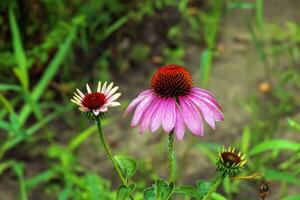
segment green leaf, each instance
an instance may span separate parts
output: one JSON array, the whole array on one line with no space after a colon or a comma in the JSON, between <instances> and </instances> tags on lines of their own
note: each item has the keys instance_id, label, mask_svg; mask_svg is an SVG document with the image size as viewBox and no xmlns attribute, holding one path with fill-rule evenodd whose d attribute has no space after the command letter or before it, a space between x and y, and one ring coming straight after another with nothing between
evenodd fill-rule
<instances>
[{"instance_id":1,"label":"green leaf","mask_svg":"<svg viewBox=\"0 0 300 200\"><path fill-rule=\"evenodd\" d=\"M300 133L300 123L299 123L294 120L290 118L288 118L288 125L296 130Z\"/></svg>"},{"instance_id":2,"label":"green leaf","mask_svg":"<svg viewBox=\"0 0 300 200\"><path fill-rule=\"evenodd\" d=\"M17 164L14 164L13 168L15 172L18 179L20 190L20 196L21 200L25 200L29 199L27 197L27 193L25 184L24 173L24 168L23 164L19 163L15 163Z\"/></svg>"},{"instance_id":3,"label":"green leaf","mask_svg":"<svg viewBox=\"0 0 300 200\"><path fill-rule=\"evenodd\" d=\"M147 200L166 200L170 199L171 196L175 186L173 182L172 182L169 186L168 183L161 179L158 179L155 184L155 185L146 189L145 188L144 195L144 199Z\"/></svg>"},{"instance_id":4,"label":"green leaf","mask_svg":"<svg viewBox=\"0 0 300 200\"><path fill-rule=\"evenodd\" d=\"M264 13L263 6L263 0L257 0L255 1L256 17L256 21L257 25L261 32L263 30L264 24L264 20L263 11Z\"/></svg>"},{"instance_id":5,"label":"green leaf","mask_svg":"<svg viewBox=\"0 0 300 200\"><path fill-rule=\"evenodd\" d=\"M269 150L287 150L296 151L300 149L300 144L295 142L294 142L287 140L278 139L274 140L270 140L260 143L252 148L249 152L249 156L253 156L266 151Z\"/></svg>"},{"instance_id":6,"label":"green leaf","mask_svg":"<svg viewBox=\"0 0 300 200\"><path fill-rule=\"evenodd\" d=\"M233 9L239 9L244 10L249 9L253 9L253 7L254 7L252 3L248 3L237 1L239 2L233 2L229 4L228 9L232 10Z\"/></svg>"},{"instance_id":7,"label":"green leaf","mask_svg":"<svg viewBox=\"0 0 300 200\"><path fill-rule=\"evenodd\" d=\"M102 191L100 190L100 186L98 178L99 177L95 174L87 174L86 178L87 180L87 187L89 191L90 195L90 199L92 200L96 200L100 199Z\"/></svg>"},{"instance_id":8,"label":"green leaf","mask_svg":"<svg viewBox=\"0 0 300 200\"><path fill-rule=\"evenodd\" d=\"M123 174L125 178L129 179L130 178L135 174L138 167L137 161L132 158L127 156L119 155L115 155L114 157Z\"/></svg>"},{"instance_id":9,"label":"green leaf","mask_svg":"<svg viewBox=\"0 0 300 200\"><path fill-rule=\"evenodd\" d=\"M26 89L27 89L29 85L28 75L27 70L27 61L24 49L23 48L22 42L18 25L17 21L14 14L13 9L14 8L10 7L9 12L9 18L10 28L12 36L13 47L14 47L15 58L18 64L19 69L18 67L14 70L20 81L25 90Z\"/></svg>"},{"instance_id":10,"label":"green leaf","mask_svg":"<svg viewBox=\"0 0 300 200\"><path fill-rule=\"evenodd\" d=\"M294 194L296 195L291 195L284 198L281 200L299 200L300 198L300 194Z\"/></svg>"},{"instance_id":11,"label":"green leaf","mask_svg":"<svg viewBox=\"0 0 300 200\"><path fill-rule=\"evenodd\" d=\"M67 38L65 39L64 43L62 43L54 57L49 64L44 72L42 76L37 83L31 95L33 101L37 101L39 100L41 96L45 91L47 87L50 82L54 77L58 71L59 68L65 59L66 56L71 47L72 43L75 38L76 34L76 29L74 28L69 34ZM32 108L28 105L26 105L22 107L20 114L20 121L22 125L27 119L32 110Z\"/></svg>"},{"instance_id":12,"label":"green leaf","mask_svg":"<svg viewBox=\"0 0 300 200\"><path fill-rule=\"evenodd\" d=\"M212 199L217 200L228 200L228 199L218 193L216 193L216 192L212 194L211 197Z\"/></svg>"},{"instance_id":13,"label":"green leaf","mask_svg":"<svg viewBox=\"0 0 300 200\"><path fill-rule=\"evenodd\" d=\"M200 63L201 81L201 86L206 87L207 87L208 81L210 75L212 59L213 59L213 55L212 50L208 49L207 49L203 51L200 57Z\"/></svg>"},{"instance_id":14,"label":"green leaf","mask_svg":"<svg viewBox=\"0 0 300 200\"><path fill-rule=\"evenodd\" d=\"M211 187L211 184L208 182L201 180L197 182L197 188L199 192L201 197L205 196L207 194Z\"/></svg>"},{"instance_id":15,"label":"green leaf","mask_svg":"<svg viewBox=\"0 0 300 200\"><path fill-rule=\"evenodd\" d=\"M135 184L131 184L130 186L120 185L118 189L117 196L117 200L126 200L132 193L135 189Z\"/></svg>"},{"instance_id":16,"label":"green leaf","mask_svg":"<svg viewBox=\"0 0 300 200\"><path fill-rule=\"evenodd\" d=\"M248 126L246 126L243 131L241 145L241 149L244 154L246 154L247 153L249 148L249 144L251 140L251 136L250 129Z\"/></svg>"},{"instance_id":17,"label":"green leaf","mask_svg":"<svg viewBox=\"0 0 300 200\"><path fill-rule=\"evenodd\" d=\"M169 186L168 183L161 179L158 179L156 182L155 187L156 185L156 192L155 196L156 198L154 199L159 200L168 200L171 196L175 186L173 182L169 183L171 184Z\"/></svg>"},{"instance_id":18,"label":"green leaf","mask_svg":"<svg viewBox=\"0 0 300 200\"><path fill-rule=\"evenodd\" d=\"M2 161L0 164L0 176L4 170L5 172L5 170L10 168L16 164L17 163L13 160L10 160L6 161Z\"/></svg>"},{"instance_id":19,"label":"green leaf","mask_svg":"<svg viewBox=\"0 0 300 200\"><path fill-rule=\"evenodd\" d=\"M293 175L285 172L269 169L265 171L265 175L266 179L275 180L281 181L284 182L290 183L300 186L299 177L296 177Z\"/></svg>"},{"instance_id":20,"label":"green leaf","mask_svg":"<svg viewBox=\"0 0 300 200\"><path fill-rule=\"evenodd\" d=\"M26 188L29 190L31 190L38 185L42 183L44 183L52 179L57 175L57 171L53 169L48 169L50 170L47 170L43 172L42 172L35 176L31 178L26 180L25 185L26 183Z\"/></svg>"},{"instance_id":21,"label":"green leaf","mask_svg":"<svg viewBox=\"0 0 300 200\"><path fill-rule=\"evenodd\" d=\"M187 195L194 198L199 199L203 198L202 197L199 193L198 190L193 187L189 186L182 186L178 187L174 189L174 193L182 194Z\"/></svg>"},{"instance_id":22,"label":"green leaf","mask_svg":"<svg viewBox=\"0 0 300 200\"><path fill-rule=\"evenodd\" d=\"M156 190L155 186L153 186L145 189L143 194L144 198L144 200L156 200L155 197L155 188Z\"/></svg>"}]
</instances>

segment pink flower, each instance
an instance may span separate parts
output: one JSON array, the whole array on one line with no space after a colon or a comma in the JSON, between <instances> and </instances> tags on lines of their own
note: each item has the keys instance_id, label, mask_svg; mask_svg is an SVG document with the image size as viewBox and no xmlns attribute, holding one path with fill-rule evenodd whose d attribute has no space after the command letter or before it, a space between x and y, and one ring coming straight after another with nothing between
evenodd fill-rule
<instances>
[{"instance_id":1,"label":"pink flower","mask_svg":"<svg viewBox=\"0 0 300 200\"><path fill-rule=\"evenodd\" d=\"M136 98L131 102L125 112L127 114L135 110L131 124L132 127L139 126L142 135L147 129L154 133L162 125L163 130L168 133L174 131L178 140L182 141L185 131L186 126L195 136L203 136L203 117L208 124L214 129L215 127L215 121L220 121L224 120L220 106L213 95L209 91L193 86L192 78L189 72L182 66L172 64L160 67L155 73L151 80L151 89L144 91Z\"/></svg>"},{"instance_id":2,"label":"pink flower","mask_svg":"<svg viewBox=\"0 0 300 200\"><path fill-rule=\"evenodd\" d=\"M77 94L75 91L73 97L71 101L79 106L79 110L83 112L92 112L96 117L99 113L103 113L107 111L108 111L108 107L113 107L121 105L119 104L121 103L114 101L117 100L121 95L121 93L115 93L118 89L120 87L113 87L113 83L110 83L107 87L107 82L105 82L101 89L101 82L99 81L98 83L97 92L92 92L88 84L86 86L88 94L83 94L78 88L77 90Z\"/></svg>"}]
</instances>

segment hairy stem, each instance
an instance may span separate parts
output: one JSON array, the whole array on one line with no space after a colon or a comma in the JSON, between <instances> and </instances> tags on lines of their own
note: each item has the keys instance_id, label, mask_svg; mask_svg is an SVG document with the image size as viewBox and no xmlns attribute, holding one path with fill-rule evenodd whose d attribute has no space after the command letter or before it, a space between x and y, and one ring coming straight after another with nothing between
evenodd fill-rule
<instances>
[{"instance_id":1,"label":"hairy stem","mask_svg":"<svg viewBox=\"0 0 300 200\"><path fill-rule=\"evenodd\" d=\"M216 179L214 183L206 195L204 196L202 200L208 200L211 195L216 191L218 187L222 182L224 178L224 177L220 175L219 174L217 178L216 176Z\"/></svg>"},{"instance_id":2,"label":"hairy stem","mask_svg":"<svg viewBox=\"0 0 300 200\"><path fill-rule=\"evenodd\" d=\"M169 133L168 140L168 155L169 171L169 182L172 183L170 182L175 182L175 164L174 147L174 132L173 130Z\"/></svg>"},{"instance_id":3,"label":"hairy stem","mask_svg":"<svg viewBox=\"0 0 300 200\"><path fill-rule=\"evenodd\" d=\"M101 142L101 143L103 146L107 155L107 156L112 163L114 167L117 172L119 177L124 185L128 185L126 180L123 175L118 165L117 164L116 160L115 160L112 152L109 146L104 137L104 135L102 129L101 121L100 117L97 116L96 118L97 128L98 126L98 131Z\"/></svg>"}]
</instances>

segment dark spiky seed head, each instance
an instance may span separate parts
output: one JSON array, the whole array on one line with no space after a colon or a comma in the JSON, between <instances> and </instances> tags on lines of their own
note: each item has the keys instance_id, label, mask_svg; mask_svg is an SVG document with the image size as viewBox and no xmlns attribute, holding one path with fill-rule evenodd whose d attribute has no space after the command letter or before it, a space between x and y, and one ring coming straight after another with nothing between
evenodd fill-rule
<instances>
[{"instance_id":1,"label":"dark spiky seed head","mask_svg":"<svg viewBox=\"0 0 300 200\"><path fill-rule=\"evenodd\" d=\"M169 64L171 65L166 65L161 67L156 71L152 77L151 82L151 87L154 89L155 93L162 97L174 97L176 98L180 96L184 96L188 94L189 93L191 89L193 84L192 77L188 71L182 66L173 64Z\"/></svg>"}]
</instances>

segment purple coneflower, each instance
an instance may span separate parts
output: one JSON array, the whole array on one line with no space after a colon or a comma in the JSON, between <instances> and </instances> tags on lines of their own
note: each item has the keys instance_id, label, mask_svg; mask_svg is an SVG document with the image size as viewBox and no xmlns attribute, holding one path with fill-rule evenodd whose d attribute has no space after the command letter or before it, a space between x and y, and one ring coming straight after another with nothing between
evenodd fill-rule
<instances>
[{"instance_id":1,"label":"purple coneflower","mask_svg":"<svg viewBox=\"0 0 300 200\"><path fill-rule=\"evenodd\" d=\"M213 95L209 91L193 86L192 76L190 74L184 67L178 65L173 64L160 67L155 73L151 80L151 89L144 91L135 99L131 102L125 112L125 114L131 112L135 109L134 115L131 124L132 128L139 125L141 133L144 133L148 128L151 132L155 132L160 126L168 133L174 131L178 140L182 140L185 132L185 125L195 136L203 136L203 117L210 126L214 129L215 127L215 121L222 121L223 117L220 106Z\"/></svg>"},{"instance_id":2,"label":"purple coneflower","mask_svg":"<svg viewBox=\"0 0 300 200\"><path fill-rule=\"evenodd\" d=\"M115 93L118 89L120 87L113 87L113 82L111 83L107 86L107 82L104 83L102 87L101 86L101 82L99 81L98 83L97 92L92 92L88 84L86 84L87 91L88 93L87 94L83 94L78 88L77 90L77 94L75 91L73 97L71 101L79 106L79 110L83 112L93 112L94 115L98 117L99 113L103 113L107 111L109 107L113 107L121 105L119 104L121 103L114 101L117 100L121 95L121 93Z\"/></svg>"}]
</instances>

